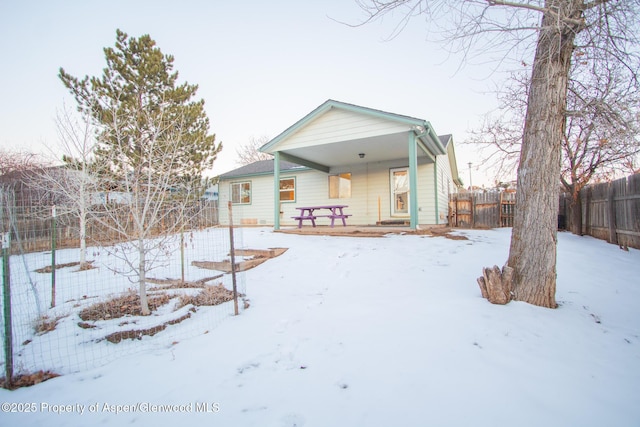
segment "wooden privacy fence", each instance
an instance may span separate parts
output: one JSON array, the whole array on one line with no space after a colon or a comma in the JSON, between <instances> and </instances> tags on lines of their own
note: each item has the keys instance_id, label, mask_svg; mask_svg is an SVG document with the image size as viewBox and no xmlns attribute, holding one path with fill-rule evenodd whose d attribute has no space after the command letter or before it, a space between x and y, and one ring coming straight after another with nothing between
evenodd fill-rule
<instances>
[{"instance_id":1,"label":"wooden privacy fence","mask_svg":"<svg viewBox=\"0 0 640 427\"><path fill-rule=\"evenodd\" d=\"M640 248L640 173L607 183L589 185L581 190L582 222L582 233L622 246ZM566 217L568 221L572 221L571 204L566 202ZM568 229L575 229L570 222Z\"/></svg>"},{"instance_id":2,"label":"wooden privacy fence","mask_svg":"<svg viewBox=\"0 0 640 427\"><path fill-rule=\"evenodd\" d=\"M508 227L512 227L515 209L515 192L488 192L486 193L459 193L451 194L449 200L449 226L456 227L489 228Z\"/></svg>"}]
</instances>

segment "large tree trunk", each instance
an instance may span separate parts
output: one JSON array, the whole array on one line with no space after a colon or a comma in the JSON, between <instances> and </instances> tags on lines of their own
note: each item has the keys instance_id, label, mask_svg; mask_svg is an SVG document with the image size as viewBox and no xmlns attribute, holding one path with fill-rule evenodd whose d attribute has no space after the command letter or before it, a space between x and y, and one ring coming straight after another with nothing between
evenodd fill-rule
<instances>
[{"instance_id":1,"label":"large tree trunk","mask_svg":"<svg viewBox=\"0 0 640 427\"><path fill-rule=\"evenodd\" d=\"M583 231L582 214L582 204L580 192L579 190L573 193L570 208L570 212L571 216L570 221L571 226L570 231L575 234L580 236L584 235Z\"/></svg>"},{"instance_id":2,"label":"large tree trunk","mask_svg":"<svg viewBox=\"0 0 640 427\"><path fill-rule=\"evenodd\" d=\"M579 20L581 0L547 0L544 7L549 11L544 14L534 61L517 180L516 208L509 255L507 265L513 269L513 289L514 299L545 307L555 308L557 222L561 164L561 143L564 135L567 86L571 56L574 46L574 40L577 30L562 20L563 16Z\"/></svg>"}]
</instances>

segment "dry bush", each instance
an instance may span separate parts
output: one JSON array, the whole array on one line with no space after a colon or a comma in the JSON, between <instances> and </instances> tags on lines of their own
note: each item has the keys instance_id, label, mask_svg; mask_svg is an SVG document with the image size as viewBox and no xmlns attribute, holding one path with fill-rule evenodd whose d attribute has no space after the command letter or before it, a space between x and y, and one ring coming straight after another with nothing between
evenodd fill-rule
<instances>
[{"instance_id":1,"label":"dry bush","mask_svg":"<svg viewBox=\"0 0 640 427\"><path fill-rule=\"evenodd\" d=\"M6 378L0 378L0 387L7 389L15 389L21 387L25 387L35 385L52 378L58 377L60 375L49 371L38 371L32 374L24 374L16 376L12 379L11 384L7 384Z\"/></svg>"},{"instance_id":2,"label":"dry bush","mask_svg":"<svg viewBox=\"0 0 640 427\"><path fill-rule=\"evenodd\" d=\"M58 316L54 318L50 318L46 315L42 315L37 321L35 325L35 330L38 335L41 335L53 331L56 327L59 320L67 316L68 315L64 315Z\"/></svg>"},{"instance_id":3,"label":"dry bush","mask_svg":"<svg viewBox=\"0 0 640 427\"><path fill-rule=\"evenodd\" d=\"M125 294L107 301L94 304L84 309L79 313L79 317L84 321L88 321L105 320L123 317L128 315L133 316L138 316L142 315L139 296L135 291L131 290ZM168 303L170 299L168 295L162 294L149 296L148 301L150 311L158 310L157 308Z\"/></svg>"},{"instance_id":4,"label":"dry bush","mask_svg":"<svg viewBox=\"0 0 640 427\"><path fill-rule=\"evenodd\" d=\"M225 288L222 283L214 286L206 286L196 295L182 295L176 308L178 309L187 305L191 304L195 306L209 306L218 305L233 300L233 292Z\"/></svg>"}]
</instances>

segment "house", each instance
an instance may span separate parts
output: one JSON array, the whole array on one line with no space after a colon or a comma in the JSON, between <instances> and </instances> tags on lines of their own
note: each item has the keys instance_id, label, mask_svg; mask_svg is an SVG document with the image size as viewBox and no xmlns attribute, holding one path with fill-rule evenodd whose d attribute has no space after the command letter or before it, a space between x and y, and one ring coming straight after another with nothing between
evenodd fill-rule
<instances>
[{"instance_id":1,"label":"house","mask_svg":"<svg viewBox=\"0 0 640 427\"><path fill-rule=\"evenodd\" d=\"M229 200L233 203L234 214L245 224L273 225L275 229L298 224L293 218L299 212L295 207L334 204L349 205L344 212L351 215L349 225L370 225L388 222L406 223L415 230L420 225L447 224L448 196L462 185L457 168L452 135L438 136L429 122L425 120L336 101L328 100L259 149L273 155L274 159L253 163L221 175L219 190L220 207L226 207ZM228 212L223 208L220 213L220 224L228 224Z\"/></svg>"},{"instance_id":2,"label":"house","mask_svg":"<svg viewBox=\"0 0 640 427\"><path fill-rule=\"evenodd\" d=\"M204 192L201 198L202 201L217 201L218 199L218 184L214 184L210 186L204 191Z\"/></svg>"}]
</instances>

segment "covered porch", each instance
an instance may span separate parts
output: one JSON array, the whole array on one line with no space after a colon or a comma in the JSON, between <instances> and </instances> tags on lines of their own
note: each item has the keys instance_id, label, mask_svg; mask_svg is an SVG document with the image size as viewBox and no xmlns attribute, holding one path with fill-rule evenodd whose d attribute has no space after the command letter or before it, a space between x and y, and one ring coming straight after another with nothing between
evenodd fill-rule
<instances>
[{"instance_id":1,"label":"covered porch","mask_svg":"<svg viewBox=\"0 0 640 427\"><path fill-rule=\"evenodd\" d=\"M387 206L391 213L384 218L407 222L409 231L418 229L422 209L431 209L438 224L438 156L447 155L447 150L429 122L424 120L329 100L262 147L261 151L274 155L274 228L278 231L281 227L282 204L281 195L281 161L292 162L326 174L339 176L347 171L356 171L359 185L350 201L344 200L355 223L370 223L377 202L379 217L381 197L375 194L384 194L386 212ZM318 199L329 197L318 188ZM432 165L426 173L425 165ZM422 171L419 176L419 166Z\"/></svg>"}]
</instances>

